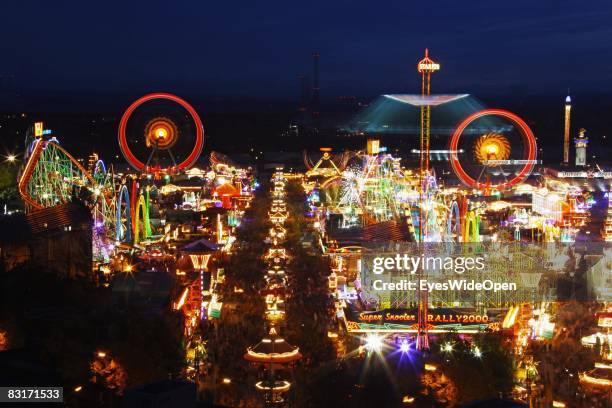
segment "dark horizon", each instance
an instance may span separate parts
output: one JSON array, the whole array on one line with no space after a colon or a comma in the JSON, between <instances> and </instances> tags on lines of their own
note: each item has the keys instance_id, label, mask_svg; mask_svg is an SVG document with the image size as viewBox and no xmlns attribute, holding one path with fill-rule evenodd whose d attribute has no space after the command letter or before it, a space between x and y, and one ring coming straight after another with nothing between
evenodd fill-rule
<instances>
[{"instance_id":1,"label":"dark horizon","mask_svg":"<svg viewBox=\"0 0 612 408\"><path fill-rule=\"evenodd\" d=\"M209 113L295 113L300 103L297 89L295 97L279 98L267 98L263 96L242 97L238 96L207 95L191 91L184 91L171 86L164 88L156 88L119 92L99 92L95 93L63 91L32 91L27 93L0 91L0 113L82 113L86 114L95 113L110 115L121 115L127 106L139 97L151 92L170 92L182 97L204 114ZM452 92L440 89L435 94L452 94L466 93L472 95L489 106L504 107L520 107L527 110L536 109L562 109L568 89L543 93L514 91L506 93L475 93L468 90L461 92ZM389 93L402 94L418 94L418 77L414 89L402 90L359 95L336 95L322 94L321 99L321 109L328 112L349 111L358 103L368 104L381 95ZM612 108L612 100L606 91L570 91L574 108L587 110L591 109ZM352 101L342 100L346 96L352 97Z\"/></svg>"},{"instance_id":2,"label":"dark horizon","mask_svg":"<svg viewBox=\"0 0 612 408\"><path fill-rule=\"evenodd\" d=\"M436 7L396 2L382 6L373 15L371 7L353 3L328 4L315 2L292 4L272 2L238 8L222 4L165 6L160 2L133 2L102 7L67 0L50 4L43 1L9 1L2 4L3 14L10 17L0 28L0 32L7 41L0 67L0 111L32 111L81 109L87 111L119 109L139 95L153 91L167 91L208 102L221 101L225 104L246 107L264 104L285 106L298 102L300 85L298 75L312 75L311 53L320 52L321 101L329 106L338 96L349 95L365 101L383 93L418 93L421 81L415 67L427 46L442 68L433 78L433 93L471 93L480 98L518 99L542 96L561 98L569 88L572 94L592 95L598 100L611 91L612 73L607 68L612 62L612 50L608 44L612 6L607 2L554 2L550 6L524 1L510 5L498 4L467 5L446 1Z\"/></svg>"}]
</instances>

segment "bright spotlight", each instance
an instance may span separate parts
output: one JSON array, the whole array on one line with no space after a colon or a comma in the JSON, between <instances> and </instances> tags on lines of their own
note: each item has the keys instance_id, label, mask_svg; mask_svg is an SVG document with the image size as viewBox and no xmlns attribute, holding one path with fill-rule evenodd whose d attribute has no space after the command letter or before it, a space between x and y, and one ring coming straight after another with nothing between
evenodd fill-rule
<instances>
[{"instance_id":1,"label":"bright spotlight","mask_svg":"<svg viewBox=\"0 0 612 408\"><path fill-rule=\"evenodd\" d=\"M450 343L445 343L443 346L443 351L448 352L452 352L453 350L453 345Z\"/></svg>"},{"instance_id":2,"label":"bright spotlight","mask_svg":"<svg viewBox=\"0 0 612 408\"><path fill-rule=\"evenodd\" d=\"M6 161L10 163L14 163L16 160L16 155L12 154L10 154L6 157Z\"/></svg>"},{"instance_id":3,"label":"bright spotlight","mask_svg":"<svg viewBox=\"0 0 612 408\"><path fill-rule=\"evenodd\" d=\"M409 352L410 347L409 343L405 340L403 341L402 341L399 348L402 353L406 353Z\"/></svg>"},{"instance_id":4,"label":"bright spotlight","mask_svg":"<svg viewBox=\"0 0 612 408\"><path fill-rule=\"evenodd\" d=\"M478 358L480 358L482 356L482 352L480 351L479 347L475 346L477 347L474 347L473 352L474 356Z\"/></svg>"},{"instance_id":5,"label":"bright spotlight","mask_svg":"<svg viewBox=\"0 0 612 408\"><path fill-rule=\"evenodd\" d=\"M488 153L491 154L496 154L498 151L498 146L494 144L491 144L487 146Z\"/></svg>"},{"instance_id":6,"label":"bright spotlight","mask_svg":"<svg viewBox=\"0 0 612 408\"><path fill-rule=\"evenodd\" d=\"M367 350L372 351L378 352L382 349L382 345L383 345L382 339L379 335L375 334L370 334L366 337L365 346Z\"/></svg>"}]
</instances>

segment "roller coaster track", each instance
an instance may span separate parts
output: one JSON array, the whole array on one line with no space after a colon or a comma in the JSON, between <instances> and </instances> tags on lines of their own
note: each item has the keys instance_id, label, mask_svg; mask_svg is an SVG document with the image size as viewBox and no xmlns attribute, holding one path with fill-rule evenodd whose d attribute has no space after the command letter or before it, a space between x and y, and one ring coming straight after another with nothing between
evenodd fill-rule
<instances>
[{"instance_id":1,"label":"roller coaster track","mask_svg":"<svg viewBox=\"0 0 612 408\"><path fill-rule=\"evenodd\" d=\"M18 182L18 191L29 209L40 209L50 207L68 202L75 187L94 187L96 183L92 176L79 162L57 143L40 139L36 143L25 165Z\"/></svg>"}]
</instances>

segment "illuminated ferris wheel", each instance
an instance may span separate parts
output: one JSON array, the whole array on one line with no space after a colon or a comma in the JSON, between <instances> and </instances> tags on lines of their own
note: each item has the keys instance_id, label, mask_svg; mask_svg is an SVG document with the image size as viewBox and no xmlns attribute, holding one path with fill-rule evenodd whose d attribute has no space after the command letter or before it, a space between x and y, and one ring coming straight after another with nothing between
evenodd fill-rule
<instances>
[{"instance_id":1,"label":"illuminated ferris wheel","mask_svg":"<svg viewBox=\"0 0 612 408\"><path fill-rule=\"evenodd\" d=\"M508 111L499 109L486 109L472 114L461 122L450 139L451 163L453 169L458 178L467 186L479 190L502 190L507 189L525 180L530 174L536 162L537 152L536 140L532 131L526 123L518 116ZM458 152L468 153L460 160Z\"/></svg>"},{"instance_id":2,"label":"illuminated ferris wheel","mask_svg":"<svg viewBox=\"0 0 612 408\"><path fill-rule=\"evenodd\" d=\"M121 150L128 163L136 170L148 173L160 173L173 174L189 168L197 161L203 147L204 137L204 132L201 120L194 108L184 100L175 95L167 93L150 93L136 100L126 109L120 121L118 138Z\"/></svg>"}]
</instances>

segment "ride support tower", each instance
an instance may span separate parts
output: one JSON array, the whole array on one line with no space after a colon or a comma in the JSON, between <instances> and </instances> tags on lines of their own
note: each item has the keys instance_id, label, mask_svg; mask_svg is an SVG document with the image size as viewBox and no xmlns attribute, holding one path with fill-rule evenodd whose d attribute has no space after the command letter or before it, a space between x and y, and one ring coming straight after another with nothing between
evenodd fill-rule
<instances>
[{"instance_id":1,"label":"ride support tower","mask_svg":"<svg viewBox=\"0 0 612 408\"><path fill-rule=\"evenodd\" d=\"M440 65L429 58L429 53L426 47L424 58L417 64L417 71L421 74L422 80L422 88L421 93L423 101L421 106L420 125L420 168L421 172L428 171L429 167L430 123L431 117L431 107L426 98L431 95L431 74L439 70L440 69Z\"/></svg>"},{"instance_id":2,"label":"ride support tower","mask_svg":"<svg viewBox=\"0 0 612 408\"><path fill-rule=\"evenodd\" d=\"M431 93L431 74L439 70L441 66L429 58L429 53L426 47L424 58L417 65L417 71L421 74L422 80L422 86L421 93L422 99L420 123L420 141L419 174L420 197L419 214L419 242L424 243L424 206L426 198L426 184L423 180L428 176L429 168L430 132L431 106L427 100ZM416 346L420 350L429 350L429 345L427 328L428 304L428 297L426 292L419 291L418 296L418 330ZM420 271L418 276L422 276L422 271Z\"/></svg>"}]
</instances>

